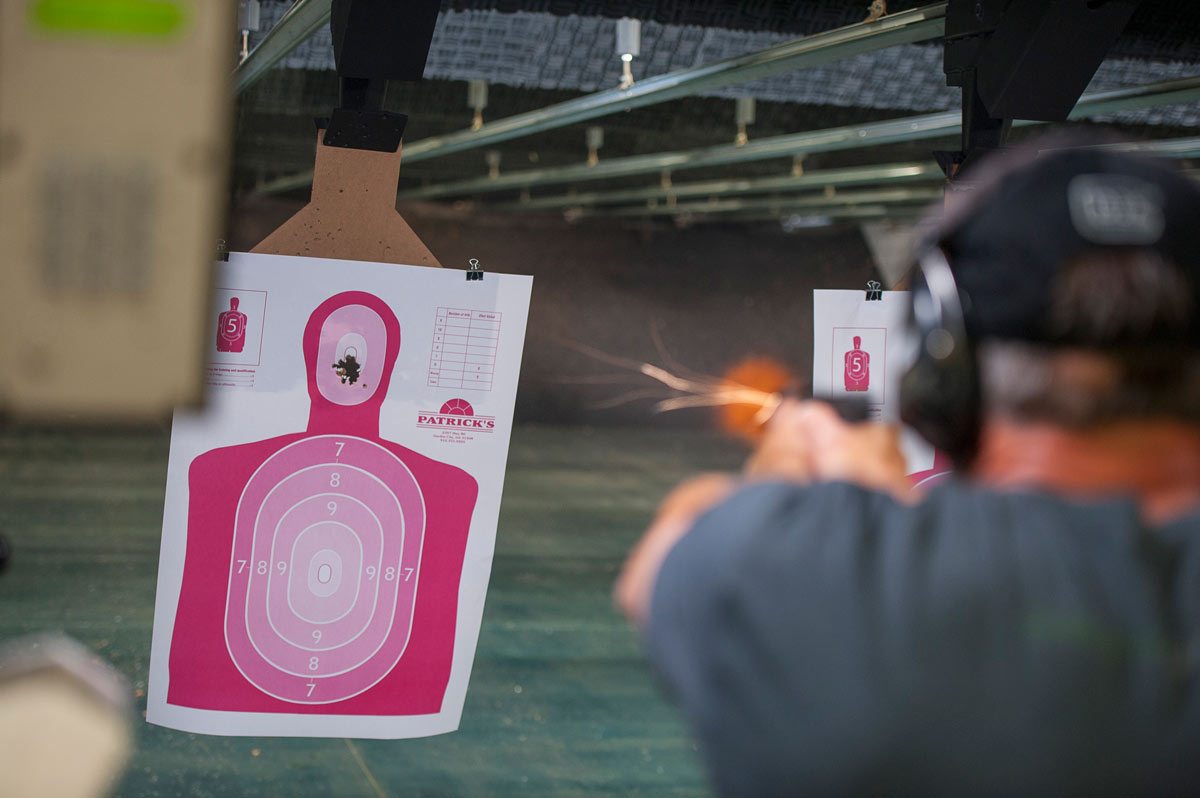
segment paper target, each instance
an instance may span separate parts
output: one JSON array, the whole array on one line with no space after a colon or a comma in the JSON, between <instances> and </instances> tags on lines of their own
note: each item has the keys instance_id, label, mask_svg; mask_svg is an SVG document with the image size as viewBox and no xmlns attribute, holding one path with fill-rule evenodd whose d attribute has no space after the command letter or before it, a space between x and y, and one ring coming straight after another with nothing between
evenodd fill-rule
<instances>
[{"instance_id":1,"label":"paper target","mask_svg":"<svg viewBox=\"0 0 1200 798\"><path fill-rule=\"evenodd\" d=\"M213 315L232 335L248 330L240 354L222 339L211 344L213 395L204 410L178 412L173 425L146 720L181 730L216 734L398 738L444 733L456 727L462 712L490 566L529 291L528 279L499 276L484 288L510 287L503 298L446 270L311 259L235 254L219 265ZM428 332L443 303L512 320L512 344L496 348L496 385L472 404L424 379L432 344ZM446 403L457 419L475 413L469 425L430 429L421 419Z\"/></svg>"}]
</instances>

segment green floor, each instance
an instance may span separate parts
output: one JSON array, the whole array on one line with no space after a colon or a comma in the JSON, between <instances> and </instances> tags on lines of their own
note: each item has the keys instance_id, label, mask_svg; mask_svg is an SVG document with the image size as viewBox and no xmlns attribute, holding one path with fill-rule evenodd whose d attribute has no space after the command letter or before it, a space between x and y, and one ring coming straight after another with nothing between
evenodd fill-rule
<instances>
[{"instance_id":1,"label":"green floor","mask_svg":"<svg viewBox=\"0 0 1200 798\"><path fill-rule=\"evenodd\" d=\"M117 792L123 796L538 796L611 795L679 796L707 794L693 747L670 706L661 699L632 635L610 608L609 592L619 563L663 493L679 478L699 470L734 467L741 456L735 446L710 435L664 431L523 427L514 433L491 586L462 724L457 734L412 741L353 741L326 739L225 738L186 734L138 723L136 754ZM60 630L86 643L124 673L134 686L139 716L143 712L167 450L166 433L17 430L0 431L0 525L15 547L14 563L0 579L0 642L33 631Z\"/></svg>"}]
</instances>

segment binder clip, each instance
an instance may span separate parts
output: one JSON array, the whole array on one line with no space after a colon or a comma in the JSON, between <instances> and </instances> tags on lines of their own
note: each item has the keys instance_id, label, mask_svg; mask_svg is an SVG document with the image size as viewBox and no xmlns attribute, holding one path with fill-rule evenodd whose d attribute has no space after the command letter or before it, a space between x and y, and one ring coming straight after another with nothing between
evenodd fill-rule
<instances>
[{"instance_id":1,"label":"binder clip","mask_svg":"<svg viewBox=\"0 0 1200 798\"><path fill-rule=\"evenodd\" d=\"M867 283L865 301L882 301L882 287L880 282L875 280L869 280Z\"/></svg>"},{"instance_id":2,"label":"binder clip","mask_svg":"<svg viewBox=\"0 0 1200 798\"><path fill-rule=\"evenodd\" d=\"M484 272L481 267L479 260L473 258L469 260L469 268L466 272L466 281L482 281L484 277Z\"/></svg>"},{"instance_id":3,"label":"binder clip","mask_svg":"<svg viewBox=\"0 0 1200 798\"><path fill-rule=\"evenodd\" d=\"M222 261L229 261L229 251L225 239L218 239L215 254L217 260Z\"/></svg>"}]
</instances>

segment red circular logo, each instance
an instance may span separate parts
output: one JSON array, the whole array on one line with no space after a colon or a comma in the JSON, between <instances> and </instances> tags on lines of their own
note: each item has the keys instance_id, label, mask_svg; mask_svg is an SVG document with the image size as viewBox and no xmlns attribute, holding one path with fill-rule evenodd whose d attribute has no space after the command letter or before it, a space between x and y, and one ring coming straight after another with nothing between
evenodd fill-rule
<instances>
[{"instance_id":1,"label":"red circular logo","mask_svg":"<svg viewBox=\"0 0 1200 798\"><path fill-rule=\"evenodd\" d=\"M461 416L474 416L474 410L471 404L465 399L458 398L451 399L444 403L439 411L440 415Z\"/></svg>"}]
</instances>

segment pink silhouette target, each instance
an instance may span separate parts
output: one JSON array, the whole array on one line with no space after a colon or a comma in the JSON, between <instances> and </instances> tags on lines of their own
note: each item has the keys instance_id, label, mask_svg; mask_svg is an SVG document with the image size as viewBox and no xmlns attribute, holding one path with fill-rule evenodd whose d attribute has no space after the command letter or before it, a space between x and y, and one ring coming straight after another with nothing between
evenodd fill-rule
<instances>
[{"instance_id":1,"label":"pink silhouette target","mask_svg":"<svg viewBox=\"0 0 1200 798\"><path fill-rule=\"evenodd\" d=\"M230 309L219 313L216 341L217 351L239 353L243 351L246 336L247 318L246 314L238 310L240 301L236 296L230 299Z\"/></svg>"},{"instance_id":2,"label":"pink silhouette target","mask_svg":"<svg viewBox=\"0 0 1200 798\"><path fill-rule=\"evenodd\" d=\"M326 300L310 316L302 340L311 406L306 431L203 453L190 464L187 546L181 592L171 640L168 695L169 704L213 710L378 715L434 714L440 711L452 664L459 583L477 485L470 474L379 438L379 414L400 348L400 325L387 304L369 293L345 292Z\"/></svg>"},{"instance_id":3,"label":"pink silhouette target","mask_svg":"<svg viewBox=\"0 0 1200 798\"><path fill-rule=\"evenodd\" d=\"M844 354L844 387L847 392L859 392L868 391L870 386L870 354L861 348L862 340L860 336L853 336L853 348Z\"/></svg>"}]
</instances>

